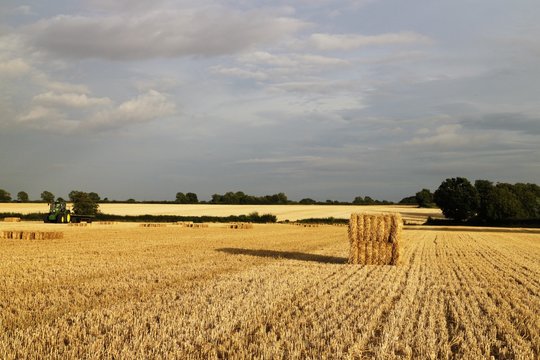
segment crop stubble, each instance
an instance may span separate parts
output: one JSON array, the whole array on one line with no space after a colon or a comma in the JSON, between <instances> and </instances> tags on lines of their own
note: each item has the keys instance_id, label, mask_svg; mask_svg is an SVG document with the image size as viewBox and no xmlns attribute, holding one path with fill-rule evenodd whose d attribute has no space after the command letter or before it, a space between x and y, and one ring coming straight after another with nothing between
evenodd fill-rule
<instances>
[{"instance_id":1,"label":"crop stubble","mask_svg":"<svg viewBox=\"0 0 540 360\"><path fill-rule=\"evenodd\" d=\"M540 348L540 235L534 234L422 231L404 230L403 266L369 266L347 265L348 245L346 228L324 226L314 229L285 225L257 225L251 231L233 232L217 227L204 228L196 232L179 227L143 229L129 223L83 228L62 227L66 238L48 241L0 240L0 325L4 330L0 335L0 358L87 357L171 357L216 358L220 357L315 358L375 357L380 358L539 358Z\"/></svg>"}]
</instances>

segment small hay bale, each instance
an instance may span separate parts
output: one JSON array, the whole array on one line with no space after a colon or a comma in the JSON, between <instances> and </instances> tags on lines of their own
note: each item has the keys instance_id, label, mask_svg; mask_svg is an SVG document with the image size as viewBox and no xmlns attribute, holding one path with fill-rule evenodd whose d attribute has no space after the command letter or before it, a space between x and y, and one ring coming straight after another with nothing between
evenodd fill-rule
<instances>
[{"instance_id":1,"label":"small hay bale","mask_svg":"<svg viewBox=\"0 0 540 360\"><path fill-rule=\"evenodd\" d=\"M20 222L21 220L21 218L19 217L6 217L2 220L5 222Z\"/></svg>"},{"instance_id":2,"label":"small hay bale","mask_svg":"<svg viewBox=\"0 0 540 360\"><path fill-rule=\"evenodd\" d=\"M99 225L113 225L116 223L113 221L100 221L96 223Z\"/></svg>"},{"instance_id":3,"label":"small hay bale","mask_svg":"<svg viewBox=\"0 0 540 360\"><path fill-rule=\"evenodd\" d=\"M228 224L228 226L227 227L231 229L251 229L253 228L253 224L249 223L231 223L233 224Z\"/></svg>"},{"instance_id":4,"label":"small hay bale","mask_svg":"<svg viewBox=\"0 0 540 360\"><path fill-rule=\"evenodd\" d=\"M400 261L401 252L400 239L403 223L400 213L387 213L379 214L361 213L351 214L349 224L348 233L350 249L348 263L353 264L376 265L397 265Z\"/></svg>"},{"instance_id":5,"label":"small hay bale","mask_svg":"<svg viewBox=\"0 0 540 360\"><path fill-rule=\"evenodd\" d=\"M138 226L143 227L165 227L166 225L167 224L159 223L143 223Z\"/></svg>"},{"instance_id":6,"label":"small hay bale","mask_svg":"<svg viewBox=\"0 0 540 360\"><path fill-rule=\"evenodd\" d=\"M208 228L208 224L202 223L188 223L184 225L184 227L193 228Z\"/></svg>"},{"instance_id":7,"label":"small hay bale","mask_svg":"<svg viewBox=\"0 0 540 360\"><path fill-rule=\"evenodd\" d=\"M69 223L68 226L83 227L88 226L88 223Z\"/></svg>"},{"instance_id":8,"label":"small hay bale","mask_svg":"<svg viewBox=\"0 0 540 360\"><path fill-rule=\"evenodd\" d=\"M29 240L37 240L58 239L62 239L64 236L63 232L53 232L31 231L3 231L1 235L2 238L6 239Z\"/></svg>"}]
</instances>

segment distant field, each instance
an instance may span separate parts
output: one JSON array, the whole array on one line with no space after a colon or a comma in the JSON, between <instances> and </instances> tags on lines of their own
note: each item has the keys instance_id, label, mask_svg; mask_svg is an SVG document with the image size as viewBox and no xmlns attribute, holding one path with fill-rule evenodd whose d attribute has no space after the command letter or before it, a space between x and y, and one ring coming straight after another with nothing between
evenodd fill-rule
<instances>
[{"instance_id":1,"label":"distant field","mask_svg":"<svg viewBox=\"0 0 540 360\"><path fill-rule=\"evenodd\" d=\"M540 355L540 235L500 231L496 233L470 232L465 227L454 231L404 230L404 265L398 267L347 265L348 244L346 227L324 226L309 228L280 224L258 225L246 230L227 229L222 223L198 229L170 225L152 228L126 223L77 227L56 224L0 222L0 230L63 231L65 238L54 240L0 240L0 359L35 358L172 358L208 359L231 358L297 359L315 358L356 359L367 358L390 359L538 359Z\"/></svg>"},{"instance_id":2,"label":"distant field","mask_svg":"<svg viewBox=\"0 0 540 360\"><path fill-rule=\"evenodd\" d=\"M383 206L318 205L211 205L205 204L187 205L165 204L100 204L100 210L105 213L119 215L173 215L196 216L213 216L246 215L252 212L257 212L261 214L270 213L276 215L279 221L286 220L294 221L299 219L328 217L343 218L349 218L351 213L360 211L381 212L399 212L406 221L424 221L428 216L437 217L442 217L441 211L437 209L420 209L414 206L401 205ZM47 204L25 203L21 204L15 203L0 203L0 213L11 212L26 214L40 212L48 212Z\"/></svg>"}]
</instances>

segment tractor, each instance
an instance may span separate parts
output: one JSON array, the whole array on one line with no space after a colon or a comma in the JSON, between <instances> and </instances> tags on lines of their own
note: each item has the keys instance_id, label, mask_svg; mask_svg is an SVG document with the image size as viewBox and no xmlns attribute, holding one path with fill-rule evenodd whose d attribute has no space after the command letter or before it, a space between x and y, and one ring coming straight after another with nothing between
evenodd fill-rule
<instances>
[{"instance_id":1,"label":"tractor","mask_svg":"<svg viewBox=\"0 0 540 360\"><path fill-rule=\"evenodd\" d=\"M70 209L67 208L65 201L61 200L57 200L50 204L50 209L48 215L44 218L44 222L49 223L77 223L84 222L91 223L94 217L91 215L84 215L76 214L72 213Z\"/></svg>"}]
</instances>

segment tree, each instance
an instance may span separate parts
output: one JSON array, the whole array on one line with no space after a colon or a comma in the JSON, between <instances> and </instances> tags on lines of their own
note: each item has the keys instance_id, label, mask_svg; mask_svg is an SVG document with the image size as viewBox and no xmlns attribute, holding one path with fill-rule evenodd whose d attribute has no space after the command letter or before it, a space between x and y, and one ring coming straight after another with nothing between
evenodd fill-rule
<instances>
[{"instance_id":1,"label":"tree","mask_svg":"<svg viewBox=\"0 0 540 360\"><path fill-rule=\"evenodd\" d=\"M187 199L185 194L181 192L179 192L176 194L176 198L175 202L181 204L185 204L187 203Z\"/></svg>"},{"instance_id":2,"label":"tree","mask_svg":"<svg viewBox=\"0 0 540 360\"><path fill-rule=\"evenodd\" d=\"M88 193L88 194L93 201L97 203L99 203L101 200L100 196L96 193L95 192L92 192Z\"/></svg>"},{"instance_id":3,"label":"tree","mask_svg":"<svg viewBox=\"0 0 540 360\"><path fill-rule=\"evenodd\" d=\"M479 206L479 196L477 191L469 181L465 178L458 177L446 179L435 192L434 197L435 202L442 211L444 215L448 218L460 221L467 220L474 216L478 210Z\"/></svg>"},{"instance_id":4,"label":"tree","mask_svg":"<svg viewBox=\"0 0 540 360\"><path fill-rule=\"evenodd\" d=\"M491 199L491 193L494 187L492 182L487 180L476 180L474 185L478 193L479 197L479 202L478 217L483 220L488 218L487 211L488 205Z\"/></svg>"},{"instance_id":5,"label":"tree","mask_svg":"<svg viewBox=\"0 0 540 360\"><path fill-rule=\"evenodd\" d=\"M427 208L432 206L433 202L433 195L429 189L422 189L422 190L416 193L415 196L416 201L421 208Z\"/></svg>"},{"instance_id":6,"label":"tree","mask_svg":"<svg viewBox=\"0 0 540 360\"><path fill-rule=\"evenodd\" d=\"M89 193L84 192L80 191L72 191L69 196L73 204L73 210L75 214L94 215L98 214L99 204L94 201L93 197L91 197Z\"/></svg>"},{"instance_id":7,"label":"tree","mask_svg":"<svg viewBox=\"0 0 540 360\"><path fill-rule=\"evenodd\" d=\"M185 195L187 202L187 203L192 204L197 204L198 202L198 198L196 194L192 192L189 192L185 194Z\"/></svg>"},{"instance_id":8,"label":"tree","mask_svg":"<svg viewBox=\"0 0 540 360\"><path fill-rule=\"evenodd\" d=\"M355 204L364 204L365 202L363 197L362 196L359 196L355 197L352 203Z\"/></svg>"},{"instance_id":9,"label":"tree","mask_svg":"<svg viewBox=\"0 0 540 360\"><path fill-rule=\"evenodd\" d=\"M29 197L27 193L23 191L19 191L17 195L17 201L22 202L27 202L29 201Z\"/></svg>"},{"instance_id":10,"label":"tree","mask_svg":"<svg viewBox=\"0 0 540 360\"><path fill-rule=\"evenodd\" d=\"M399 201L399 204L414 205L418 205L418 203L416 197L417 196L408 196L410 197L406 197Z\"/></svg>"},{"instance_id":11,"label":"tree","mask_svg":"<svg viewBox=\"0 0 540 360\"><path fill-rule=\"evenodd\" d=\"M42 201L48 203L53 203L55 198L54 194L48 191L43 191L40 196L41 196Z\"/></svg>"},{"instance_id":12,"label":"tree","mask_svg":"<svg viewBox=\"0 0 540 360\"><path fill-rule=\"evenodd\" d=\"M522 219L526 217L526 212L519 199L511 190L511 186L506 186L510 184L498 184L489 192L486 210L486 219L493 221L498 221L510 219Z\"/></svg>"},{"instance_id":13,"label":"tree","mask_svg":"<svg viewBox=\"0 0 540 360\"><path fill-rule=\"evenodd\" d=\"M316 201L310 198L304 198L299 201L300 204L309 205L316 204Z\"/></svg>"},{"instance_id":14,"label":"tree","mask_svg":"<svg viewBox=\"0 0 540 360\"><path fill-rule=\"evenodd\" d=\"M11 194L8 192L2 189L0 189L0 202L10 202L11 200Z\"/></svg>"}]
</instances>

